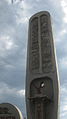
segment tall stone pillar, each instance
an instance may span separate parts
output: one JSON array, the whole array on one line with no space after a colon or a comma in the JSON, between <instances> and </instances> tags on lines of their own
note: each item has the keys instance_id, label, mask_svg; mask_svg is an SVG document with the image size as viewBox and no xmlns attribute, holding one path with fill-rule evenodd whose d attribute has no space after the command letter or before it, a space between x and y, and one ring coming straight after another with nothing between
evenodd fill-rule
<instances>
[{"instance_id":1,"label":"tall stone pillar","mask_svg":"<svg viewBox=\"0 0 67 119\"><path fill-rule=\"evenodd\" d=\"M26 80L26 101L27 115L27 119L57 119L58 117L58 106L59 100L58 102L59 94L59 87L57 67L56 60L56 56L55 51L53 38L52 33L51 21L50 14L48 12L44 11L42 12L40 12L32 16L29 21L29 25L28 44L27 61L27 65Z\"/></svg>"}]
</instances>

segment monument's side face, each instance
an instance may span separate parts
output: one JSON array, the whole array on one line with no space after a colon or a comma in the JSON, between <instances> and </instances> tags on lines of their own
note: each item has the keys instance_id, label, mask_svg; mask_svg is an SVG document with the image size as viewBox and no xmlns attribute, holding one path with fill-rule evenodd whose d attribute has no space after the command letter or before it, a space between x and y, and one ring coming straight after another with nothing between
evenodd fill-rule
<instances>
[{"instance_id":1,"label":"monument's side face","mask_svg":"<svg viewBox=\"0 0 67 119\"><path fill-rule=\"evenodd\" d=\"M27 62L26 86L26 98L27 114L27 118L30 119L57 119L58 113L58 97L59 93L58 78L56 62L55 54L54 45L52 34L51 22L50 15L48 12L40 12L31 17L29 21L29 32L28 45Z\"/></svg>"}]
</instances>

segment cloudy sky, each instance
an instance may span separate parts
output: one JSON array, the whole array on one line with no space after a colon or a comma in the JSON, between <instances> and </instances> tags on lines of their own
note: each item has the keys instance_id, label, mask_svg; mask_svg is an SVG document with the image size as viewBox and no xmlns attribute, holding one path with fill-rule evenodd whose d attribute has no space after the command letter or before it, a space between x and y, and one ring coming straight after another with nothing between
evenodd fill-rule
<instances>
[{"instance_id":1,"label":"cloudy sky","mask_svg":"<svg viewBox=\"0 0 67 119\"><path fill-rule=\"evenodd\" d=\"M0 103L3 102L8 102L14 104L18 106L22 112L24 116L26 115L25 106L25 97L24 99L25 91L25 84L26 66L26 53L27 49L28 33L28 22L30 17L35 13L41 11L48 10L50 13L52 17L53 35L54 35L55 45L57 53L58 67L59 69L60 85L61 92L60 90L60 119L67 119L66 116L67 118L67 82L66 78L67 78L67 41L67 0L26 0L22 0L20 3L20 0L15 0L13 4L12 5L11 0L0 0Z\"/></svg>"}]
</instances>

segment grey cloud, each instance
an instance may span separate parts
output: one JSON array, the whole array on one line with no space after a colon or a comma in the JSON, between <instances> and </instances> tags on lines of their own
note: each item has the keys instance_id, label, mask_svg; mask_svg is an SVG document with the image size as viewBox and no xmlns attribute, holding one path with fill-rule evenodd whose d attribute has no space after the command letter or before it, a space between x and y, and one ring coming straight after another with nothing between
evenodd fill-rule
<instances>
[{"instance_id":1,"label":"grey cloud","mask_svg":"<svg viewBox=\"0 0 67 119\"><path fill-rule=\"evenodd\" d=\"M61 87L61 104L60 102L61 106L60 104L61 109L60 107L61 116L60 114L61 119L64 118L66 119L67 111L67 98L66 97L67 93L66 89L67 85L65 84L64 83Z\"/></svg>"},{"instance_id":2,"label":"grey cloud","mask_svg":"<svg viewBox=\"0 0 67 119\"><path fill-rule=\"evenodd\" d=\"M22 92L21 96L19 92L21 91L15 88L9 87L10 86L4 83L5 82L0 82L0 103L7 102L8 102L17 106L18 106L18 107L22 112L22 113L25 117L25 105L24 101L25 103L24 95ZM22 109L23 107L23 111Z\"/></svg>"},{"instance_id":3,"label":"grey cloud","mask_svg":"<svg viewBox=\"0 0 67 119\"><path fill-rule=\"evenodd\" d=\"M25 112L25 100L24 96L21 96L21 97L15 94L18 91L25 88L25 84L26 66L26 52L27 48L28 30L28 21L30 17L30 16L39 11L46 10L47 10L51 13L52 19L52 25L54 26L55 30L56 31L53 31L55 35L55 39L56 43L57 54L59 66L60 77L61 83L61 88L63 83L65 89L67 85L65 84L67 83L66 78L66 73L67 75L66 67L64 70L62 66L61 68L60 59L65 58L67 53L66 47L67 47L66 35L65 35L62 37L59 36L59 35L61 31L60 29L66 28L66 24L64 24L63 19L64 16L61 5L60 6L60 1L55 0L57 1L50 0L46 1L47 0L36 0L35 2L32 0L24 0L21 5L20 3L16 3L12 5L11 2L9 5L8 1L4 0L2 1L0 1L0 38L0 40L2 36L9 36L9 41L12 41L13 43L11 48L9 49L5 49L7 48L2 47L2 45L0 45L0 85L1 83L0 87L1 89L0 94L2 98L1 100L0 98L0 102L5 101L7 101L17 105L22 111L25 117L26 113ZM65 98L66 93L62 91L61 102L63 101L64 102L65 100L64 96ZM57 38L61 38L60 42L57 42ZM61 107L61 108L66 105L63 103ZM6 91L4 94L3 90L7 90L7 94ZM9 90L10 92L12 89L12 91L9 95ZM6 39L3 42L2 40L2 44L3 44ZM8 91L6 87L6 85L8 87ZM66 119L66 116L64 116L65 119ZM61 116L62 119L63 116ZM60 11L61 9L61 13ZM3 96L5 97L2 97ZM62 111L61 112L62 114Z\"/></svg>"}]
</instances>

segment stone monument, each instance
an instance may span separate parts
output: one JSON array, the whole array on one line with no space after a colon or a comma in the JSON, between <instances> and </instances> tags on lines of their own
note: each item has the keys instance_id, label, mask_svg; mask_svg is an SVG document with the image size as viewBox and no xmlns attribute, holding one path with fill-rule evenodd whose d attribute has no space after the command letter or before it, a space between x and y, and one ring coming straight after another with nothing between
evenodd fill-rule
<instances>
[{"instance_id":1,"label":"stone monument","mask_svg":"<svg viewBox=\"0 0 67 119\"><path fill-rule=\"evenodd\" d=\"M56 55L55 51L53 38L52 33L51 21L50 14L46 11L42 11L44 12L40 12L32 16L29 21L29 32L28 45L27 60L27 64L26 81L26 101L27 115L27 119L57 119L58 117L58 113L59 95L59 88L58 75L56 59Z\"/></svg>"},{"instance_id":2,"label":"stone monument","mask_svg":"<svg viewBox=\"0 0 67 119\"><path fill-rule=\"evenodd\" d=\"M13 105L9 103L4 103L0 104L0 119L23 119L21 111L14 105Z\"/></svg>"}]
</instances>

